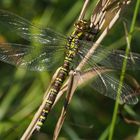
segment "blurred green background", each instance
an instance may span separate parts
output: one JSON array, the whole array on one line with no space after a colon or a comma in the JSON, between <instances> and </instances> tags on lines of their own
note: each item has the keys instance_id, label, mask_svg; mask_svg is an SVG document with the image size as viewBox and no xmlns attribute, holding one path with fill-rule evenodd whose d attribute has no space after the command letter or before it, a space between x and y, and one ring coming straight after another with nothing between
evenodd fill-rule
<instances>
[{"instance_id":1,"label":"blurred green background","mask_svg":"<svg viewBox=\"0 0 140 140\"><path fill-rule=\"evenodd\" d=\"M37 72L27 71L23 69L17 69L16 67L0 62L0 140L16 140L20 138L30 122L42 100L45 91L51 79L53 73L43 72ZM114 105L114 101L108 98L96 93L88 86L83 88L82 87L78 89L69 107L66 120L60 133L59 140L106 140L108 133L108 128L111 122ZM49 27L58 32L60 32L65 35L69 35L73 28L73 24L77 19L83 4L83 0L73 0L69 1L63 0L0 0L0 9L9 10L7 11L13 12L27 19L35 24L38 24L44 27ZM135 5L135 1L133 1L130 6L125 9L119 21L115 25L104 41L103 45L114 48L119 46L125 49L125 40L121 38L125 38L123 23L121 22L125 21L129 30L129 28L131 23ZM32 137L32 140L51 140L52 138L54 129L61 109L63 104L63 99L61 99L49 115L48 119L44 126L39 134ZM114 140L133 140L137 135L137 140L139 140L138 135L140 135L140 130L138 126L126 124L126 123L118 117L114 136ZM13 42L20 43L24 44L24 40L16 36L11 32L5 28L6 29L1 29L0 41ZM140 12L137 19L136 29L133 34L132 47L132 51L140 52L139 43L140 45ZM124 113L129 117L135 119L140 119L140 112L139 108L140 104L139 102L136 106L125 106ZM132 71L131 73L140 83L140 71ZM89 16L96 3L96 0L92 0L88 10L88 14ZM2 35L6 34L7 36Z\"/></svg>"}]
</instances>

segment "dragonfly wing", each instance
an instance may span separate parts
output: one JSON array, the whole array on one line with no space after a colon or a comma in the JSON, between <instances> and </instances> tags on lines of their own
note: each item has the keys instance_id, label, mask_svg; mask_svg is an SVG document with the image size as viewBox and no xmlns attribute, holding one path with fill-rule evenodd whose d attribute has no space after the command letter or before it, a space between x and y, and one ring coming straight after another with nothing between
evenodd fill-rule
<instances>
[{"instance_id":1,"label":"dragonfly wing","mask_svg":"<svg viewBox=\"0 0 140 140\"><path fill-rule=\"evenodd\" d=\"M118 50L110 51L103 49L104 50L100 50L98 51L97 49L97 52L94 56L94 53L91 60L94 61L95 57L94 59L95 56L97 61L100 65L102 65L106 67L120 70L122 67L124 59L127 59L127 63L126 68L127 70L140 69L140 54L136 53L130 53L126 58L125 53L125 51Z\"/></svg>"},{"instance_id":2,"label":"dragonfly wing","mask_svg":"<svg viewBox=\"0 0 140 140\"><path fill-rule=\"evenodd\" d=\"M136 53L132 53L130 52L128 56L125 55L125 51L117 50L113 51L108 51L108 53L106 57L105 57L106 58L102 60L101 59L100 64L105 66L108 67L116 69L121 69L123 64L124 59L127 59L127 63L126 68L128 70L135 70L133 69L137 70L135 69L139 70L140 68L140 54ZM105 56L105 54L103 55Z\"/></svg>"},{"instance_id":3,"label":"dragonfly wing","mask_svg":"<svg viewBox=\"0 0 140 140\"><path fill-rule=\"evenodd\" d=\"M56 45L60 44L60 43L64 45L64 43L66 40L66 39L63 35L52 30L48 28L43 29L34 25L25 19L14 14L3 10L0 10L0 23L1 23L5 26L12 30L12 31L20 36L25 39L29 41L33 41L41 44L46 44L48 46L52 45Z\"/></svg>"},{"instance_id":4,"label":"dragonfly wing","mask_svg":"<svg viewBox=\"0 0 140 140\"><path fill-rule=\"evenodd\" d=\"M104 95L105 96L109 97L115 100L116 100L117 96L117 93L119 85L119 76L115 71L107 69L102 69L98 67L99 68L95 68L91 70L89 70L85 72L81 75L81 79L83 79L83 77L86 77L84 76L90 73L90 75L94 75L93 77L90 85L98 92ZM123 84L121 87L120 98L119 97L120 103L132 104L136 104L138 102L138 98L136 96L135 92L128 84L124 83ZM91 80L91 79L92 76L88 77L90 78L89 80Z\"/></svg>"},{"instance_id":5,"label":"dragonfly wing","mask_svg":"<svg viewBox=\"0 0 140 140\"><path fill-rule=\"evenodd\" d=\"M1 44L0 45L0 60L7 63L14 65L15 65L22 68L26 68L30 70L39 71L50 70L53 66L55 64L61 64L61 59L63 59L62 56L62 52L64 52L63 48L60 48L60 46L58 46L59 50L55 48L57 47L56 46L52 46L50 47L46 50L42 47L43 48L39 47L39 48L31 46L19 44L9 43L3 43Z\"/></svg>"},{"instance_id":6,"label":"dragonfly wing","mask_svg":"<svg viewBox=\"0 0 140 140\"><path fill-rule=\"evenodd\" d=\"M128 59L127 60L127 64L126 66L127 70L139 70L140 68L140 54L136 53L132 53L131 51L127 57L125 55L125 51L121 50L109 50L106 48L102 48L104 47L100 45L99 48L96 49L93 54L92 53L88 59L86 56L88 52L89 54L89 48L94 44L91 42L81 41L80 44L81 48L80 46L79 54L82 58L83 60L84 56L87 61L85 67L89 67L91 68L96 64L98 64L106 67L107 68L115 69L121 70L124 58ZM80 58L79 55L78 57ZM79 60L80 62L80 59Z\"/></svg>"}]
</instances>

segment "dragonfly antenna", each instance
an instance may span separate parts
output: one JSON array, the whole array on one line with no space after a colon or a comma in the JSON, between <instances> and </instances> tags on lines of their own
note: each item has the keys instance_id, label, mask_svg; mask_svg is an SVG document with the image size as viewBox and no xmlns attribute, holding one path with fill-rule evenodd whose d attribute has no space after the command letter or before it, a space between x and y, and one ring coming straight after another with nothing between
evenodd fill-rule
<instances>
[{"instance_id":1,"label":"dragonfly antenna","mask_svg":"<svg viewBox=\"0 0 140 140\"><path fill-rule=\"evenodd\" d=\"M84 4L79 17L78 20L80 20L84 18L87 8L88 5L90 0L85 0Z\"/></svg>"}]
</instances>

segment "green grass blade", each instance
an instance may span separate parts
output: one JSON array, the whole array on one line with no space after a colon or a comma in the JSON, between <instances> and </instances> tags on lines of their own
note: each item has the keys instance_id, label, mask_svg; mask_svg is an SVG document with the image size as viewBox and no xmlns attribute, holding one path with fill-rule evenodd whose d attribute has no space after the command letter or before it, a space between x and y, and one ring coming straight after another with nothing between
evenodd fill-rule
<instances>
[{"instance_id":1,"label":"green grass blade","mask_svg":"<svg viewBox=\"0 0 140 140\"><path fill-rule=\"evenodd\" d=\"M130 50L130 46L132 38L132 35L131 34L134 30L136 19L137 16L140 3L140 0L137 0L137 1L133 17L131 25L129 34L128 35L128 39L127 46L126 50L125 55L126 56L123 62L123 64L121 74L120 81L117 93L117 101L116 99L113 115L111 125L109 135L109 140L112 140L113 138L114 131L117 118L117 114L119 105L119 99L121 91L121 88L123 84L125 72L126 71L127 59L126 59L128 55Z\"/></svg>"}]
</instances>

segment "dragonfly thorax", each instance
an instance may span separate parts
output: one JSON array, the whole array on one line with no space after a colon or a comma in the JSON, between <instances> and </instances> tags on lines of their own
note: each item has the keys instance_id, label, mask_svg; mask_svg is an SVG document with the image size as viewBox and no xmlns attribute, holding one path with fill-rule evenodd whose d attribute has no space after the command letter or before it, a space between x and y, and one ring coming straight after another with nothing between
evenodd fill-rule
<instances>
[{"instance_id":1,"label":"dragonfly thorax","mask_svg":"<svg viewBox=\"0 0 140 140\"><path fill-rule=\"evenodd\" d=\"M91 35L90 30L91 32L90 23L88 21L84 20L80 20L73 25L76 27L74 31L72 33L68 38L68 43L66 45L66 56L71 59L73 59L73 58L77 53L80 46L80 40L92 40L90 39L94 37L92 36Z\"/></svg>"},{"instance_id":2,"label":"dragonfly thorax","mask_svg":"<svg viewBox=\"0 0 140 140\"><path fill-rule=\"evenodd\" d=\"M76 27L76 31L78 32L82 32L83 33L82 36L82 40L91 41L93 41L96 34L97 34L97 30L96 32L95 29L90 27L90 24L92 24L88 21L84 20L80 20L73 25Z\"/></svg>"}]
</instances>

